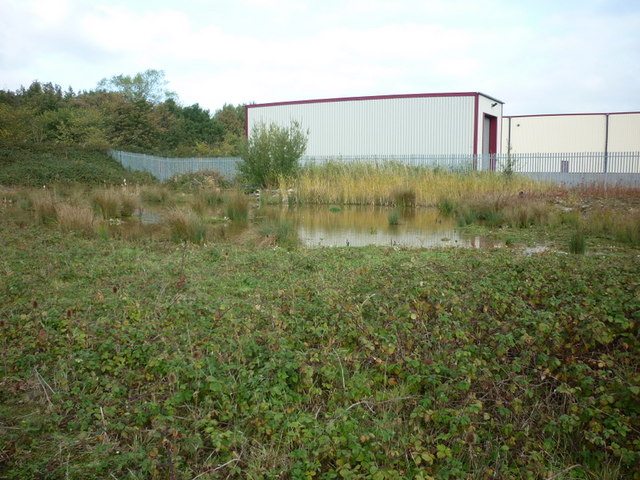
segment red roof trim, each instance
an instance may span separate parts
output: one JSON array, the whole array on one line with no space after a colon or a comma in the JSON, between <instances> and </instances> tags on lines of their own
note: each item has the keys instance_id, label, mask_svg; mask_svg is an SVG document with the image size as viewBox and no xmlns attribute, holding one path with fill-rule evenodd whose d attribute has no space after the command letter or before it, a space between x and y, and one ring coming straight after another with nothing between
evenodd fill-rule
<instances>
[{"instance_id":1,"label":"red roof trim","mask_svg":"<svg viewBox=\"0 0 640 480\"><path fill-rule=\"evenodd\" d=\"M569 113L547 114L518 115L503 115L502 119L503 118L518 118L539 117L562 116L592 116L613 115L636 114L640 114L640 111L630 111L628 112L614 112L592 113Z\"/></svg>"},{"instance_id":2,"label":"red roof trim","mask_svg":"<svg viewBox=\"0 0 640 480\"><path fill-rule=\"evenodd\" d=\"M487 95L477 92L456 92L454 93L427 93L411 94L389 95L370 96L348 97L302 100L294 101L276 102L246 105L246 109L253 108L291 105L320 103L343 102L355 101L374 100L396 99L413 98L457 97L474 97L477 99L479 95L502 104L503 102Z\"/></svg>"}]
</instances>

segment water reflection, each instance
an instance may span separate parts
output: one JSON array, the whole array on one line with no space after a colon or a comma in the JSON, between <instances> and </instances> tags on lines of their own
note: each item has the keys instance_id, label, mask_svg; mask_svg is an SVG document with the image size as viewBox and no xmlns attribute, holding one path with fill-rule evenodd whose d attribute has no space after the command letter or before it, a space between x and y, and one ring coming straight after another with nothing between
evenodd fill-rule
<instances>
[{"instance_id":1,"label":"water reflection","mask_svg":"<svg viewBox=\"0 0 640 480\"><path fill-rule=\"evenodd\" d=\"M302 244L308 247L364 246L373 245L426 248L456 246L471 248L492 248L495 244L483 237L465 237L456 230L451 219L441 217L436 209L421 209L400 211L398 225L389 225L389 216L393 209L381 207L351 206L332 207L328 206L307 206L281 207L264 207L255 212L256 217L286 219L294 224Z\"/></svg>"}]
</instances>

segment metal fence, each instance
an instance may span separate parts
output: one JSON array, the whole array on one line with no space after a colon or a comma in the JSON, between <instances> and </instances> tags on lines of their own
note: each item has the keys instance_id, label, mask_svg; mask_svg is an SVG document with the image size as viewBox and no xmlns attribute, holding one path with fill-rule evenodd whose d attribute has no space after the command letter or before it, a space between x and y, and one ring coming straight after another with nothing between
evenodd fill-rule
<instances>
[{"instance_id":1,"label":"metal fence","mask_svg":"<svg viewBox=\"0 0 640 480\"><path fill-rule=\"evenodd\" d=\"M302 157L301 162L304 165L334 162L348 163L352 162L383 163L392 161L418 167L441 168L458 171L487 170L499 172L510 171L544 181L550 181L570 186L592 184L640 188L640 152L597 152L581 153L545 153L470 155L406 155ZM175 174L187 173L202 170L217 170L229 181L238 174L237 163L241 160L236 157L198 158L166 158L113 150L109 153L127 169L147 171L163 182Z\"/></svg>"},{"instance_id":2,"label":"metal fence","mask_svg":"<svg viewBox=\"0 0 640 480\"><path fill-rule=\"evenodd\" d=\"M216 170L227 180L231 180L237 175L238 171L236 165L240 159L236 157L181 158L168 158L121 151L111 150L110 155L127 169L132 170L136 170L147 171L160 181L164 181L170 178L174 175L195 172L203 170Z\"/></svg>"},{"instance_id":3,"label":"metal fence","mask_svg":"<svg viewBox=\"0 0 640 480\"><path fill-rule=\"evenodd\" d=\"M592 184L607 186L618 186L640 188L640 152L576 152L574 153L547 153L503 154L487 156L482 156L482 167L502 172L510 170L543 181L551 181L569 186L587 185Z\"/></svg>"},{"instance_id":4,"label":"metal fence","mask_svg":"<svg viewBox=\"0 0 640 480\"><path fill-rule=\"evenodd\" d=\"M427 155L411 154L413 155L372 155L330 156L304 156L300 159L302 165L314 164L319 165L331 162L346 163L361 162L366 163L381 164L387 162L396 162L415 167L442 168L449 170L462 171L473 169L477 156L462 154L449 154L435 155L431 154Z\"/></svg>"}]
</instances>

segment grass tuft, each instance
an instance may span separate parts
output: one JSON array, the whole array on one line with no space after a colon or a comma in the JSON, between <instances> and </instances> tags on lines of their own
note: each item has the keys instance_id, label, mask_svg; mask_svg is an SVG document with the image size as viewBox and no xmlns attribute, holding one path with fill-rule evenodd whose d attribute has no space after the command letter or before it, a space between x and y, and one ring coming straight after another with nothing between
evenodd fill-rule
<instances>
[{"instance_id":1,"label":"grass tuft","mask_svg":"<svg viewBox=\"0 0 640 480\"><path fill-rule=\"evenodd\" d=\"M31 197L31 203L32 203L35 215L35 220L37 224L47 224L55 222L57 219L56 202L56 198L54 193L48 190L40 190L35 192Z\"/></svg>"},{"instance_id":2,"label":"grass tuft","mask_svg":"<svg viewBox=\"0 0 640 480\"><path fill-rule=\"evenodd\" d=\"M120 215L121 203L119 194L114 189L108 188L110 189L101 189L95 192L92 197L92 202L105 220L113 218L118 218Z\"/></svg>"},{"instance_id":3,"label":"grass tuft","mask_svg":"<svg viewBox=\"0 0 640 480\"><path fill-rule=\"evenodd\" d=\"M237 221L247 221L249 217L249 199L243 192L236 190L226 197L225 201L226 205L225 212L226 210L226 215L230 220Z\"/></svg>"},{"instance_id":4,"label":"grass tuft","mask_svg":"<svg viewBox=\"0 0 640 480\"><path fill-rule=\"evenodd\" d=\"M389 213L387 217L389 225L391 226L395 226L399 225L401 216L399 210L395 209L390 212Z\"/></svg>"},{"instance_id":5,"label":"grass tuft","mask_svg":"<svg viewBox=\"0 0 640 480\"><path fill-rule=\"evenodd\" d=\"M272 240L276 244L282 247L291 248L298 246L300 242L299 237L294 225L289 221L282 219L277 219L273 220L268 220L261 224L259 228L259 233L263 238Z\"/></svg>"},{"instance_id":6,"label":"grass tuft","mask_svg":"<svg viewBox=\"0 0 640 480\"><path fill-rule=\"evenodd\" d=\"M457 205L453 200L447 197L440 197L437 202L437 207L440 213L446 217L451 216L455 212Z\"/></svg>"},{"instance_id":7,"label":"grass tuft","mask_svg":"<svg viewBox=\"0 0 640 480\"><path fill-rule=\"evenodd\" d=\"M139 206L139 199L137 195L122 188L103 188L94 192L91 198L93 204L95 208L102 216L106 220L116 218L131 217Z\"/></svg>"},{"instance_id":8,"label":"grass tuft","mask_svg":"<svg viewBox=\"0 0 640 480\"><path fill-rule=\"evenodd\" d=\"M63 231L68 231L78 232L87 236L92 236L95 230L95 216L92 208L88 206L71 205L66 203L59 203L56 207L56 213L59 227Z\"/></svg>"},{"instance_id":9,"label":"grass tuft","mask_svg":"<svg viewBox=\"0 0 640 480\"><path fill-rule=\"evenodd\" d=\"M197 213L201 215L210 209L217 206L223 202L223 197L219 190L202 188L196 191L191 201L191 208Z\"/></svg>"},{"instance_id":10,"label":"grass tuft","mask_svg":"<svg viewBox=\"0 0 640 480\"><path fill-rule=\"evenodd\" d=\"M153 185L149 186L145 186L141 188L140 193L142 201L146 203L155 205L172 206L175 204L174 194L168 189L166 187Z\"/></svg>"},{"instance_id":11,"label":"grass tuft","mask_svg":"<svg viewBox=\"0 0 640 480\"><path fill-rule=\"evenodd\" d=\"M203 243L206 239L206 224L201 218L192 211L180 208L174 208L169 211L166 217L165 221L170 233L172 240L177 243L184 242L189 242L197 244Z\"/></svg>"},{"instance_id":12,"label":"grass tuft","mask_svg":"<svg viewBox=\"0 0 640 480\"><path fill-rule=\"evenodd\" d=\"M569 252L573 254L584 254L586 250L586 240L584 232L580 227L572 232L569 238Z\"/></svg>"},{"instance_id":13,"label":"grass tuft","mask_svg":"<svg viewBox=\"0 0 640 480\"><path fill-rule=\"evenodd\" d=\"M403 187L395 189L392 193L393 202L396 207L405 209L410 208L415 208L416 204L416 193L414 189L410 187Z\"/></svg>"}]
</instances>

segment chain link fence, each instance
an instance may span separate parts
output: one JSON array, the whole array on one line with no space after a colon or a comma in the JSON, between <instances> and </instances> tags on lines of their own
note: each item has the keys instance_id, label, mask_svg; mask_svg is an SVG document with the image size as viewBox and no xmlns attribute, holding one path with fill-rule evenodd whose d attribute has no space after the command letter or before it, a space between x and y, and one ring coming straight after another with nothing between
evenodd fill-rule
<instances>
[{"instance_id":1,"label":"chain link fence","mask_svg":"<svg viewBox=\"0 0 640 480\"><path fill-rule=\"evenodd\" d=\"M148 172L160 181L164 181L177 174L182 174L195 172L203 170L214 170L219 172L226 180L230 181L234 179L238 172L236 165L241 158L233 157L183 158L168 158L122 151L111 150L109 155L129 170L138 170Z\"/></svg>"}]
</instances>

